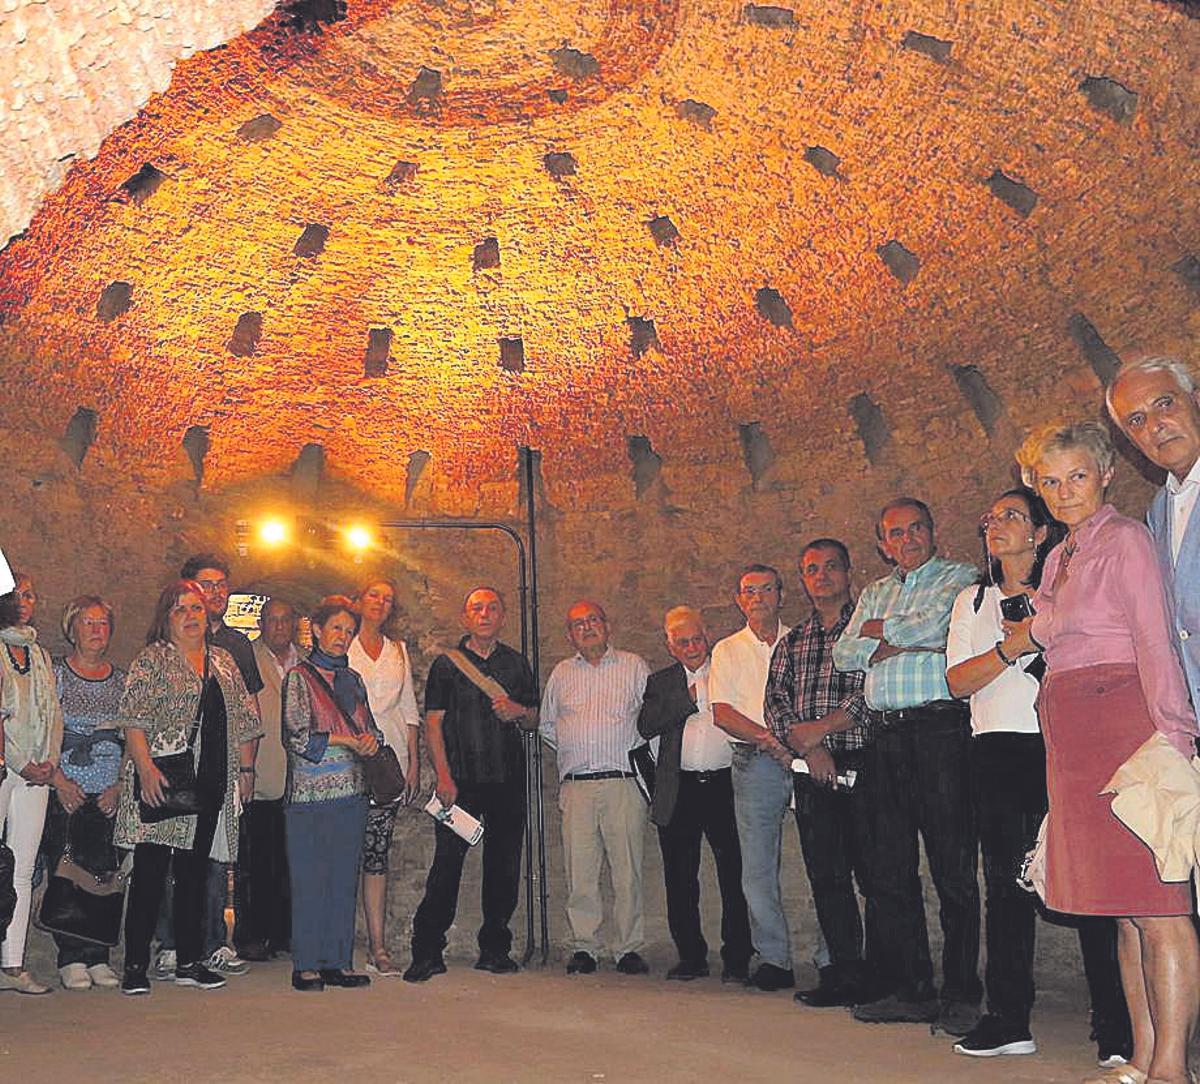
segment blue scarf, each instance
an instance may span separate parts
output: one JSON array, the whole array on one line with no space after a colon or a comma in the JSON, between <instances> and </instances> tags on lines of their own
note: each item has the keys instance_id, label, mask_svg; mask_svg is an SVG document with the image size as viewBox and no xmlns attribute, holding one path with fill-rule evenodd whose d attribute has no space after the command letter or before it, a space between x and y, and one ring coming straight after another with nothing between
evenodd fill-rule
<instances>
[{"instance_id":1,"label":"blue scarf","mask_svg":"<svg viewBox=\"0 0 1200 1084\"><path fill-rule=\"evenodd\" d=\"M334 697L339 707L349 716L355 717L358 707L363 701L362 691L356 673L349 668L348 656L344 654L337 656L329 655L314 645L309 656L309 661L316 667L333 673L333 683Z\"/></svg>"}]
</instances>

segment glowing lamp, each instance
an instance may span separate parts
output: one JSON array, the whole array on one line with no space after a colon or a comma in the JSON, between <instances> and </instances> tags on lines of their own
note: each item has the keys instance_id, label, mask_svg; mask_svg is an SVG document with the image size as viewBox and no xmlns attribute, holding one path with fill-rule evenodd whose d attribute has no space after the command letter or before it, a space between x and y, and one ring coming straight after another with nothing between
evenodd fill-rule
<instances>
[{"instance_id":1,"label":"glowing lamp","mask_svg":"<svg viewBox=\"0 0 1200 1084\"><path fill-rule=\"evenodd\" d=\"M370 548L373 543L373 538L369 529L362 525L351 525L345 532L346 543L351 550L360 553Z\"/></svg>"},{"instance_id":2,"label":"glowing lamp","mask_svg":"<svg viewBox=\"0 0 1200 1084\"><path fill-rule=\"evenodd\" d=\"M264 521L259 528L259 540L267 546L279 546L287 540L288 532L286 524L282 520L273 518Z\"/></svg>"}]
</instances>

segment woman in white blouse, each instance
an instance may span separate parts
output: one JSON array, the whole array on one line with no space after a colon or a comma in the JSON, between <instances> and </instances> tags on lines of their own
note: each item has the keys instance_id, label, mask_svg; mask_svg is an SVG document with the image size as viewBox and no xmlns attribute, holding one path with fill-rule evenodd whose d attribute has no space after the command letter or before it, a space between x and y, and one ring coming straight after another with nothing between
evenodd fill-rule
<instances>
[{"instance_id":1,"label":"woman in white blouse","mask_svg":"<svg viewBox=\"0 0 1200 1084\"><path fill-rule=\"evenodd\" d=\"M359 673L365 683L370 709L388 745L393 749L405 773L407 789L399 804L369 811L363 858L362 895L370 945L367 969L381 976L401 975L391 961L385 940L388 858L398 806L412 800L419 790L418 715L408 651L396 634L396 584L389 579L377 577L366 582L354 596L362 624L348 651L350 668Z\"/></svg>"}]
</instances>

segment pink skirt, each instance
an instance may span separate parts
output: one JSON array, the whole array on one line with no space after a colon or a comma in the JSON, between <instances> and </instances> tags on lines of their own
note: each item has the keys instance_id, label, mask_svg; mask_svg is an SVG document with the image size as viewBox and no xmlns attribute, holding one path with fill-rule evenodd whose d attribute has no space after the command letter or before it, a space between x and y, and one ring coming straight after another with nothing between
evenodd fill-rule
<instances>
[{"instance_id":1,"label":"pink skirt","mask_svg":"<svg viewBox=\"0 0 1200 1084\"><path fill-rule=\"evenodd\" d=\"M1152 851L1111 812L1112 795L1099 793L1119 767L1154 731L1134 664L1106 664L1047 673L1037 703L1046 746L1049 817L1047 845L1047 907L1070 914L1125 916L1174 916L1191 914L1190 881L1165 883L1158 876Z\"/></svg>"}]
</instances>

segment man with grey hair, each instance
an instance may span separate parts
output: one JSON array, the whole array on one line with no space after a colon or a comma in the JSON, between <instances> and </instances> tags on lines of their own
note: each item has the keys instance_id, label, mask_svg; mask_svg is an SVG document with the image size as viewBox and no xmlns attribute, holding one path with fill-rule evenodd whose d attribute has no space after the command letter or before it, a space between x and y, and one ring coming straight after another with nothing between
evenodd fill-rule
<instances>
[{"instance_id":1,"label":"man with grey hair","mask_svg":"<svg viewBox=\"0 0 1200 1084\"><path fill-rule=\"evenodd\" d=\"M722 902L722 981L745 981L752 950L747 904L741 887L742 863L735 816L731 774L732 750L726 734L715 726L708 691L710 641L701 615L689 606L678 606L668 611L663 620L667 649L676 661L648 678L637 729L645 739L659 738L655 790L650 817L657 827L662 855L669 928L679 954L679 961L667 972L667 979L684 981L708 976L707 946L701 925L699 875L702 837L707 839L714 860Z\"/></svg>"},{"instance_id":2,"label":"man with grey hair","mask_svg":"<svg viewBox=\"0 0 1200 1084\"><path fill-rule=\"evenodd\" d=\"M1171 588L1177 647L1183 664L1193 704L1200 704L1200 601L1200 526L1194 513L1200 491L1200 409L1194 377L1182 361L1164 357L1148 357L1123 366L1106 392L1106 405L1114 422L1151 463L1167 471L1165 482L1152 501L1146 519L1154 540L1164 580Z\"/></svg>"}]
</instances>

